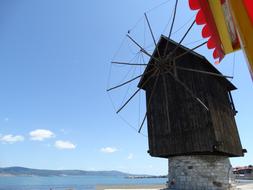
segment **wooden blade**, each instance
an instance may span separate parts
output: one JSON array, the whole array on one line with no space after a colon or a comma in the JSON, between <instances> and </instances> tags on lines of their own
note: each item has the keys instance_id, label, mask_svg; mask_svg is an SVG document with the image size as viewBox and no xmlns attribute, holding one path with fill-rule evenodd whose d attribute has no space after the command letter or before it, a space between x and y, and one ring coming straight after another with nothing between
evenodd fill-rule
<instances>
[{"instance_id":1,"label":"wooden blade","mask_svg":"<svg viewBox=\"0 0 253 190\"><path fill-rule=\"evenodd\" d=\"M138 43L129 35L126 36L135 44L139 47L141 52L142 52L148 56L154 59L154 60L159 62L160 60L156 58L149 53Z\"/></svg>"},{"instance_id":2,"label":"wooden blade","mask_svg":"<svg viewBox=\"0 0 253 190\"><path fill-rule=\"evenodd\" d=\"M170 38L172 33L173 28L175 20L177 7L178 1L179 0L176 0L174 11L173 16L172 23L170 29L169 35L168 38ZM163 55L164 56L166 57L166 55L168 48L169 43L167 41Z\"/></svg>"},{"instance_id":3,"label":"wooden blade","mask_svg":"<svg viewBox=\"0 0 253 190\"><path fill-rule=\"evenodd\" d=\"M207 42L208 41L204 42L197 46L191 49L190 49L183 53L175 57L175 61L176 60L191 52L200 47L206 44Z\"/></svg>"},{"instance_id":4,"label":"wooden blade","mask_svg":"<svg viewBox=\"0 0 253 190\"><path fill-rule=\"evenodd\" d=\"M152 77L156 75L157 71L158 70L154 71L154 73L148 77L148 79L142 84L140 88L138 88L128 100L120 107L116 113L119 113L131 100L141 89ZM145 74L144 72L143 76Z\"/></svg>"},{"instance_id":5,"label":"wooden blade","mask_svg":"<svg viewBox=\"0 0 253 190\"><path fill-rule=\"evenodd\" d=\"M125 62L113 61L110 63L115 64L124 65L137 66L146 66L149 64L143 64L135 63Z\"/></svg>"},{"instance_id":6,"label":"wooden blade","mask_svg":"<svg viewBox=\"0 0 253 190\"><path fill-rule=\"evenodd\" d=\"M172 33L173 28L176 16L177 9L178 1L179 0L176 0L174 11L172 23L170 29L170 30L168 38L170 38Z\"/></svg>"},{"instance_id":7,"label":"wooden blade","mask_svg":"<svg viewBox=\"0 0 253 190\"><path fill-rule=\"evenodd\" d=\"M208 107L204 104L205 103L201 101L191 90L187 87L185 83L184 83L172 74L171 71L166 72L178 83L183 87L184 87L185 90L198 102L208 111L209 111Z\"/></svg>"},{"instance_id":8,"label":"wooden blade","mask_svg":"<svg viewBox=\"0 0 253 190\"><path fill-rule=\"evenodd\" d=\"M194 25L195 24L195 20L194 20L191 25L186 32L180 41L172 52L171 54L173 55L181 44L187 35L190 31Z\"/></svg>"},{"instance_id":9,"label":"wooden blade","mask_svg":"<svg viewBox=\"0 0 253 190\"><path fill-rule=\"evenodd\" d=\"M187 71L200 73L209 75L221 77L226 78L232 78L230 79L234 78L232 76L228 76L216 73L205 71L193 69L181 67L180 66L176 66L176 69Z\"/></svg>"},{"instance_id":10,"label":"wooden blade","mask_svg":"<svg viewBox=\"0 0 253 190\"><path fill-rule=\"evenodd\" d=\"M149 70L151 71L144 72L144 73L133 78L127 81L116 86L112 87L108 89L107 88L107 92L118 88L123 86L141 77L145 75L154 71L154 69Z\"/></svg>"},{"instance_id":11,"label":"wooden blade","mask_svg":"<svg viewBox=\"0 0 253 190\"><path fill-rule=\"evenodd\" d=\"M154 43L156 49L159 57L161 59L160 53L158 49L156 41L151 27L150 23L146 14L147 13L144 13L146 21L147 21L149 29L150 32Z\"/></svg>"},{"instance_id":12,"label":"wooden blade","mask_svg":"<svg viewBox=\"0 0 253 190\"><path fill-rule=\"evenodd\" d=\"M140 133L145 121L147 117L147 113L149 110L152 98L156 88L158 80L160 76L160 73L159 70L154 83L152 89L149 100L148 101L147 108L145 109L147 109L144 117L140 127L138 131L138 133Z\"/></svg>"}]
</instances>

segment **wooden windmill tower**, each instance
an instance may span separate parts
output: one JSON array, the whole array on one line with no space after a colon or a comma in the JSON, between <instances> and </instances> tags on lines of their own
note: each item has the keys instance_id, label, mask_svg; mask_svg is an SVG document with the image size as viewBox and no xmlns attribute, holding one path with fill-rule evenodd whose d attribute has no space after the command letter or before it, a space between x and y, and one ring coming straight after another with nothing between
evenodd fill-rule
<instances>
[{"instance_id":1,"label":"wooden windmill tower","mask_svg":"<svg viewBox=\"0 0 253 190\"><path fill-rule=\"evenodd\" d=\"M232 169L229 158L243 156L246 150L242 148L236 124L234 117L236 112L232 98L231 92L237 88L228 80L229 76L225 76L209 63L207 59L194 51L196 49L206 44L205 42L191 49L183 46L182 43L185 38L195 23L194 21L178 43L170 39L175 18L177 5L178 0L176 0L175 8L172 23L168 37L162 35L157 43L156 41L146 14L145 16L155 47L152 54L145 50L136 40L132 38L128 32L127 37L139 48L141 52L149 57L148 64L138 64L126 62L114 61L111 64L117 64L135 66L146 66L145 70L142 74L120 84L110 88L106 91L110 91L121 87L139 78L138 88L117 111L118 114L136 95L140 90L144 90L146 95L146 112L139 129L141 131L145 121L147 119L149 154L154 157L159 157L169 159L169 181L170 187L182 190L194 190L198 189L215 190L232 190L233 188L231 181L232 177Z\"/></svg>"},{"instance_id":2,"label":"wooden windmill tower","mask_svg":"<svg viewBox=\"0 0 253 190\"><path fill-rule=\"evenodd\" d=\"M237 88L229 81L202 56L162 35L140 81L138 87L144 89L146 94L147 119L148 127L149 155L156 157L169 158L169 178L171 185L179 189L232 189L231 184L231 166L228 158L233 157L242 156L246 150L242 149L240 140L234 117L236 113L231 94L231 91ZM172 55L173 51L173 55L169 60L165 56L159 60L159 55Z\"/></svg>"},{"instance_id":3,"label":"wooden windmill tower","mask_svg":"<svg viewBox=\"0 0 253 190\"><path fill-rule=\"evenodd\" d=\"M234 117L236 112L230 91L237 89L231 82L224 78L218 70L214 67L202 56L180 45L164 36L162 36L158 44L159 54L164 54L164 50L167 44L167 54L177 49L172 59L159 62L154 60L158 54L156 50L153 54L154 58L151 58L145 71L150 73L143 76L138 86L146 91L149 144L149 152L151 156L162 157L167 158L171 156L190 155L221 155L234 157L235 156L242 156L243 152L238 133ZM186 53L187 55L179 57Z\"/></svg>"}]
</instances>

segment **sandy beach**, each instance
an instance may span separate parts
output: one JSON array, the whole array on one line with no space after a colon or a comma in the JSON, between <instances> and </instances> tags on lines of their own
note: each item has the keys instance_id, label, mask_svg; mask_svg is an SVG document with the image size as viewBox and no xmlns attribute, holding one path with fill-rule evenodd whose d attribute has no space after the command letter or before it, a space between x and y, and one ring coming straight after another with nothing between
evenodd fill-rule
<instances>
[{"instance_id":1,"label":"sandy beach","mask_svg":"<svg viewBox=\"0 0 253 190\"><path fill-rule=\"evenodd\" d=\"M164 185L117 185L105 186L101 185L96 187L96 190L130 190L128 189L135 190L159 190L164 189L167 187ZM241 181L237 181L237 186L238 190L253 190L253 181L251 180L239 180Z\"/></svg>"},{"instance_id":2,"label":"sandy beach","mask_svg":"<svg viewBox=\"0 0 253 190\"><path fill-rule=\"evenodd\" d=\"M253 190L253 180L244 180L246 181L241 180L237 182L237 186L238 190Z\"/></svg>"},{"instance_id":3,"label":"sandy beach","mask_svg":"<svg viewBox=\"0 0 253 190\"><path fill-rule=\"evenodd\" d=\"M166 186L164 185L116 185L106 186L100 185L102 186L98 186L97 185L96 190L123 190L130 189L134 190L132 189L141 190L158 190L166 188Z\"/></svg>"}]
</instances>

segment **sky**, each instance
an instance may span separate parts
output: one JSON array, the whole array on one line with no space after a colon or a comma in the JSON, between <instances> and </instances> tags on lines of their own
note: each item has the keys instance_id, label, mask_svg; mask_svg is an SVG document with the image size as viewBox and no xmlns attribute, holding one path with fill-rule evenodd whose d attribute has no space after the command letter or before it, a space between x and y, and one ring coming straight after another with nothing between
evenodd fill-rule
<instances>
[{"instance_id":1,"label":"sky","mask_svg":"<svg viewBox=\"0 0 253 190\"><path fill-rule=\"evenodd\" d=\"M128 61L139 50L125 38L127 31L148 50L152 52L151 38L142 13L146 12L157 40L161 33L168 35L171 15L174 5L174 0L167 1L157 0L131 0L127 1L109 0L105 1L61 0L22 0L2 0L0 4L0 120L0 167L19 166L34 168L49 169L115 170L133 173L167 174L168 159L153 158L147 153L148 147L148 140L146 136L138 134L133 128L139 125L130 125L116 114L111 100L122 102L119 92L109 97L105 89L119 83L119 79L130 69L124 68L111 68L111 60ZM236 120L243 147L249 151L244 157L230 159L234 166L253 164L252 112L253 104L251 100L253 95L252 82L243 53L239 51L234 54L226 56L221 64L214 66L224 74L234 76L232 81L238 89L233 92L234 101L237 111ZM180 0L174 31L180 30L172 35L172 39L179 41L196 12L189 10L187 0ZM195 26L183 43L188 47L193 47L202 41L200 26ZM138 115L140 122L140 112L136 107L137 103L142 111L146 109L143 103L138 103L136 99L126 109L126 121L132 122L133 118ZM207 57L210 62L215 63L211 56L212 52L204 46L196 51ZM142 133L145 134L146 122ZM141 59L137 53L137 61ZM130 90L134 90L134 84Z\"/></svg>"}]
</instances>

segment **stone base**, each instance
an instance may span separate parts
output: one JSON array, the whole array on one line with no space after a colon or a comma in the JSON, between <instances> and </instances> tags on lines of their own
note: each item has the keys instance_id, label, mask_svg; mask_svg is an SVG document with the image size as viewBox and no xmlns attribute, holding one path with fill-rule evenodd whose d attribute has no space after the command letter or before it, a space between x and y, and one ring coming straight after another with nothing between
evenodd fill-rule
<instances>
[{"instance_id":1,"label":"stone base","mask_svg":"<svg viewBox=\"0 0 253 190\"><path fill-rule=\"evenodd\" d=\"M222 156L198 155L200 156L178 156L169 158L169 182L168 180L169 189L186 190L236 190L235 184L235 180L234 176L232 172L232 167L228 157Z\"/></svg>"}]
</instances>

